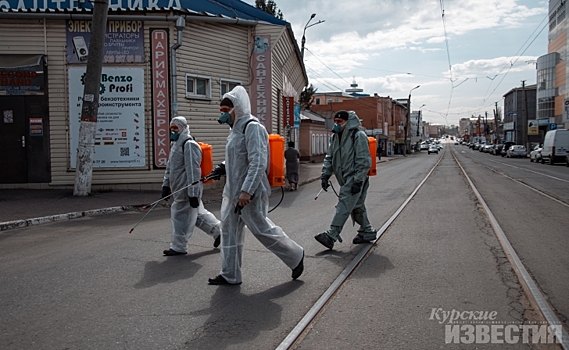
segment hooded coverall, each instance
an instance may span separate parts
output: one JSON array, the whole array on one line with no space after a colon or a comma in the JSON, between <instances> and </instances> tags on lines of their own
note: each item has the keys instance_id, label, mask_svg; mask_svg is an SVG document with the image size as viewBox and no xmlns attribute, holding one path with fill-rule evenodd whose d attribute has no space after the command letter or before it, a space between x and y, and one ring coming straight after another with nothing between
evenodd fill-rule
<instances>
[{"instance_id":1,"label":"hooded coverall","mask_svg":"<svg viewBox=\"0 0 569 350\"><path fill-rule=\"evenodd\" d=\"M361 123L355 112L349 110L349 116L343 131L332 135L327 153L324 159L321 176L328 178L334 174L340 186L338 202L336 206L336 211L329 229L326 233L333 241L342 241L340 233L350 214L354 222L359 223L358 235L365 240L372 240L376 238L376 231L371 225L368 219L365 204L369 182L368 172L371 166L371 156L369 150L369 145L366 134L358 129ZM356 182L362 182L361 192L352 195L352 185Z\"/></svg>"},{"instance_id":2,"label":"hooded coverall","mask_svg":"<svg viewBox=\"0 0 569 350\"><path fill-rule=\"evenodd\" d=\"M252 117L249 96L243 86L238 86L226 94L222 98L229 98L234 105L235 119L227 139L225 154L226 183L224 187L221 211L222 230L221 247L222 268L220 274L229 284L237 284L242 282L241 268L243 255L244 235L245 224L254 236L268 249L280 258L289 268L294 269L303 259L303 248L286 235L282 228L276 225L267 217L269 197L271 190L266 173L268 156L268 134L265 128L256 117ZM243 207L240 214L235 209L242 190L252 195L251 202ZM254 121L247 124L250 120Z\"/></svg>"},{"instance_id":3,"label":"hooded coverall","mask_svg":"<svg viewBox=\"0 0 569 350\"><path fill-rule=\"evenodd\" d=\"M170 187L173 194L172 196L174 200L171 206L171 223L172 227L170 249L179 252L187 252L187 243L196 226L215 239L221 234L220 221L210 212L206 210L201 199L204 185L200 182L176 193L173 193L201 179L201 170L200 165L202 157L202 152L198 143L191 137L186 117L174 117L170 123L178 126L180 133L178 140L171 142L170 152L162 186ZM200 200L198 208L192 208L189 201L189 197L196 197Z\"/></svg>"}]
</instances>

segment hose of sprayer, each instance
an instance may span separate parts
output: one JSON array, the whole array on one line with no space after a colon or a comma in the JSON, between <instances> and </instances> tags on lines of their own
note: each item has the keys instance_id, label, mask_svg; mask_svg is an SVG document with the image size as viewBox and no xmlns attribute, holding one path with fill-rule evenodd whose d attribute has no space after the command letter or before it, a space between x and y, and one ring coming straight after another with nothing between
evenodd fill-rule
<instances>
[{"instance_id":1,"label":"hose of sprayer","mask_svg":"<svg viewBox=\"0 0 569 350\"><path fill-rule=\"evenodd\" d=\"M331 187L333 190L333 191L338 198L339 196L334 187L332 182L330 181L329 183Z\"/></svg>"},{"instance_id":2,"label":"hose of sprayer","mask_svg":"<svg viewBox=\"0 0 569 350\"><path fill-rule=\"evenodd\" d=\"M270 213L278 207L281 203L284 197L284 188L283 186L279 187L281 188L281 198L277 204L271 209L267 212Z\"/></svg>"}]
</instances>

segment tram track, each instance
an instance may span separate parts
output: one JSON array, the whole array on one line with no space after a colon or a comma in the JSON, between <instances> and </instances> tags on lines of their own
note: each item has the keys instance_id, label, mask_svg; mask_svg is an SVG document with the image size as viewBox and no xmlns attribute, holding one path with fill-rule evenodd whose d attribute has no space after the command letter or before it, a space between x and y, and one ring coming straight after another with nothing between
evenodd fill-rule
<instances>
[{"instance_id":1,"label":"tram track","mask_svg":"<svg viewBox=\"0 0 569 350\"><path fill-rule=\"evenodd\" d=\"M385 222L378 231L377 238L372 244L365 245L345 268L280 344L276 349L278 350L293 349L297 347L315 324L339 291L349 278L365 260L387 230L393 223L437 168L443 159L446 147L438 160L412 192L391 216ZM549 325L557 325L556 330L562 332L556 336L562 341L560 345L565 350L569 350L569 336L566 330L559 319L541 292L537 284L533 279L519 258L493 214L475 185L469 177L466 171L452 150L448 150L462 173L490 221L493 230L500 243L522 286L532 303ZM530 189L559 204L569 207L569 204L517 179L511 177L495 169L488 167L488 169Z\"/></svg>"},{"instance_id":2,"label":"tram track","mask_svg":"<svg viewBox=\"0 0 569 350\"><path fill-rule=\"evenodd\" d=\"M561 340L561 345L564 350L569 350L569 334L556 314L545 298L536 282L530 274L520 259L494 215L484 200L481 194L476 187L453 151L451 150L451 154L455 162L457 163L479 202L483 208L502 247L520 282L526 294L535 308L543 317L550 326L562 326L556 329L562 333L555 335ZM561 200L553 197L546 193L536 188L486 165L471 159L474 162L484 166L491 171L503 176L514 182L524 186L539 194L569 208L569 205Z\"/></svg>"},{"instance_id":3,"label":"tram track","mask_svg":"<svg viewBox=\"0 0 569 350\"><path fill-rule=\"evenodd\" d=\"M556 197L541 190L535 187L520 179L510 176L503 171L489 166L469 156L469 158L472 162L482 166L492 172L502 176L527 188L543 196L556 202L557 203L569 208L569 204L561 199ZM547 178L569 184L569 181L561 178L538 172L521 167L519 167L504 163L499 163L505 166L511 167L522 170L526 172L546 177ZM497 161L491 160L492 163ZM455 157L453 152L453 157Z\"/></svg>"}]
</instances>

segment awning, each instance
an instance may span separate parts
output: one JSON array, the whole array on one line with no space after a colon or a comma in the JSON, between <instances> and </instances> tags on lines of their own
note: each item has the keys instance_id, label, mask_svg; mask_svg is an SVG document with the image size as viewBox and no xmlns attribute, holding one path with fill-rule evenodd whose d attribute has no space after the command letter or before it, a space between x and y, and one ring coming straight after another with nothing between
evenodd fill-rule
<instances>
[{"instance_id":1,"label":"awning","mask_svg":"<svg viewBox=\"0 0 569 350\"><path fill-rule=\"evenodd\" d=\"M0 54L0 69L10 69L27 67L42 66L45 64L45 54Z\"/></svg>"}]
</instances>

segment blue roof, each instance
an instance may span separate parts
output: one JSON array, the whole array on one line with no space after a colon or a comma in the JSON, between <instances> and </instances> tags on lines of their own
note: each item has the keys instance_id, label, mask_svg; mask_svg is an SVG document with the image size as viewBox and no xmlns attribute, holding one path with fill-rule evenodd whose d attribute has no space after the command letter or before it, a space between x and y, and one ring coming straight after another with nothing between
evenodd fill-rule
<instances>
[{"instance_id":1,"label":"blue roof","mask_svg":"<svg viewBox=\"0 0 569 350\"><path fill-rule=\"evenodd\" d=\"M145 11L168 11L175 10L196 15L220 17L249 20L254 21L264 21L272 24L285 26L289 23L279 19L240 0L112 0L109 7L111 11ZM92 12L93 6L91 2L84 0L47 0L43 1L31 0L2 0L2 5L1 12L36 12L57 13Z\"/></svg>"}]
</instances>

